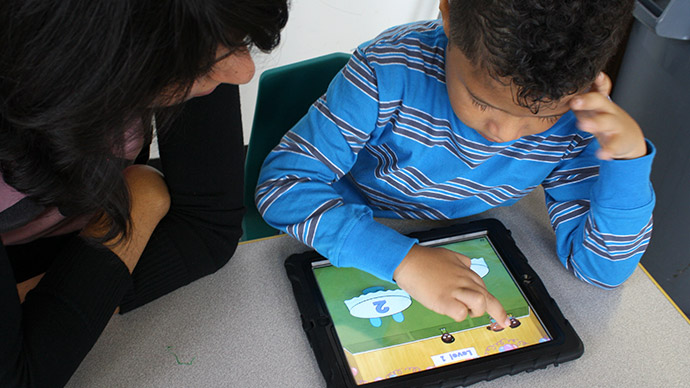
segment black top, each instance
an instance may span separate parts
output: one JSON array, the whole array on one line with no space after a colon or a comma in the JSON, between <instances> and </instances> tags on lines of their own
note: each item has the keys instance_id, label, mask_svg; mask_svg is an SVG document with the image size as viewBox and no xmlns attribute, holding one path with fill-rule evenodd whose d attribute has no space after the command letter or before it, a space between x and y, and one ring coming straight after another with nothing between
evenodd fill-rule
<instances>
[{"instance_id":1,"label":"black top","mask_svg":"<svg viewBox=\"0 0 690 388\"><path fill-rule=\"evenodd\" d=\"M75 234L44 239L18 246L0 247L0 387L53 387L65 385L97 339L117 307L124 313L217 270L227 262L234 252L242 232L244 148L237 86L221 85L210 95L190 100L169 130L158 138L162 168L171 196L171 208L154 232L131 276L123 262L106 247L86 242ZM44 272L45 276L34 290L29 292L24 303L20 305L16 287L16 283Z\"/></svg>"}]
</instances>

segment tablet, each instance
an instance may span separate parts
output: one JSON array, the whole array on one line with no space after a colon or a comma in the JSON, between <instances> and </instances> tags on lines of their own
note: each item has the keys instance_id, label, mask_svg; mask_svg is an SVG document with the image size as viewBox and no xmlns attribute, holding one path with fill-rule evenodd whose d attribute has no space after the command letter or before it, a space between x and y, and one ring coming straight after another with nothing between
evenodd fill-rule
<instances>
[{"instance_id":1,"label":"tablet","mask_svg":"<svg viewBox=\"0 0 690 388\"><path fill-rule=\"evenodd\" d=\"M511 328L502 329L487 315L475 318L469 317L460 322L428 310L396 285L354 268L338 268L314 251L291 256L284 262L301 315L303 325L321 370L329 387L456 386L542 368L578 358L584 352L583 344L512 239L510 232L496 219L487 219L413 234L423 245L446 248L463 254L473 259L471 269L481 276L488 289L503 305L511 320Z\"/></svg>"}]
</instances>

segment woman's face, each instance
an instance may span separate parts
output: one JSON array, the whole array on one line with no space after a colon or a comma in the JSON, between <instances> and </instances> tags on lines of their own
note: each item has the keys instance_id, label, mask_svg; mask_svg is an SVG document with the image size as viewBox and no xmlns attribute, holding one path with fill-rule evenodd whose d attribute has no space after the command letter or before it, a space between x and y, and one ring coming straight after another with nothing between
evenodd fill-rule
<instances>
[{"instance_id":1,"label":"woman's face","mask_svg":"<svg viewBox=\"0 0 690 388\"><path fill-rule=\"evenodd\" d=\"M227 56L228 48L219 47L217 51L217 58L221 58L215 64L210 72L196 79L186 99L203 96L211 93L216 87L222 83L233 84L246 84L253 78L255 71L255 67L248 48L239 49Z\"/></svg>"}]
</instances>

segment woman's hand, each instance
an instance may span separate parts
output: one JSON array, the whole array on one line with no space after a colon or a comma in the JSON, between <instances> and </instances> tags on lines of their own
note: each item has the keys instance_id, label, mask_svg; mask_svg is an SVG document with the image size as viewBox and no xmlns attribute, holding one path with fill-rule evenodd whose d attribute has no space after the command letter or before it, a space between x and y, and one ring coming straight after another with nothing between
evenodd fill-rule
<instances>
[{"instance_id":1,"label":"woman's hand","mask_svg":"<svg viewBox=\"0 0 690 388\"><path fill-rule=\"evenodd\" d=\"M17 284L17 289L20 301L20 303L23 303L25 299L27 293L34 288L35 288L45 274L46 273L41 273L41 274Z\"/></svg>"},{"instance_id":2,"label":"woman's hand","mask_svg":"<svg viewBox=\"0 0 690 388\"><path fill-rule=\"evenodd\" d=\"M129 189L131 226L129 236L124 239L116 238L105 243L105 246L115 253L125 264L131 273L136 265L153 231L162 218L167 214L170 206L170 196L162 174L154 168L146 165L133 165L124 170L124 178ZM81 235L87 237L98 237L105 234L102 218L92 222L84 228Z\"/></svg>"},{"instance_id":3,"label":"woman's hand","mask_svg":"<svg viewBox=\"0 0 690 388\"><path fill-rule=\"evenodd\" d=\"M394 272L394 279L400 287L423 305L433 311L446 315L459 322L465 319L469 314L472 318L480 316L487 312L501 327L508 327L510 323L506 311L497 299L489 293L481 277L470 269L471 259L461 254L442 248L424 247L415 244Z\"/></svg>"}]
</instances>

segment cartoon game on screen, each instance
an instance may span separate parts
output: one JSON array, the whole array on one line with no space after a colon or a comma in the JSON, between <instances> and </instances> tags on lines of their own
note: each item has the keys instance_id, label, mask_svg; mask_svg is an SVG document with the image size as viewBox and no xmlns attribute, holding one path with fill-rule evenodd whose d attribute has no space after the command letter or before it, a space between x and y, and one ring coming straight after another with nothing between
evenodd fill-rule
<instances>
[{"instance_id":1,"label":"cartoon game on screen","mask_svg":"<svg viewBox=\"0 0 690 388\"><path fill-rule=\"evenodd\" d=\"M473 259L471 269L482 277L488 289L502 304L511 318L511 328L501 330L487 314L476 318L470 317L459 323L446 316L434 313L422 306L396 285L354 268L338 268L331 266L315 268L314 273L334 324L355 381L360 384L407 374L548 341L549 337L507 271L486 236L442 245L443 247L463 254Z\"/></svg>"}]
</instances>

